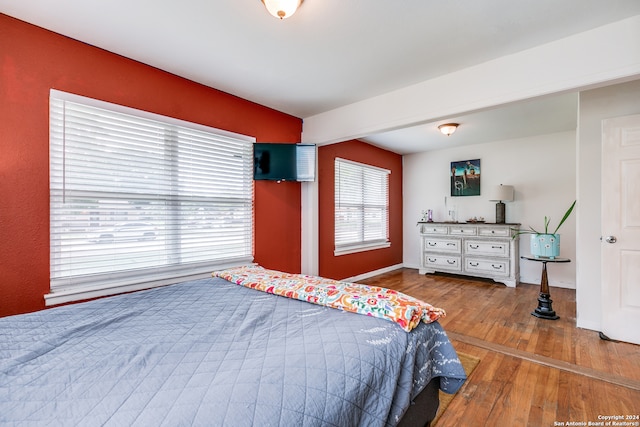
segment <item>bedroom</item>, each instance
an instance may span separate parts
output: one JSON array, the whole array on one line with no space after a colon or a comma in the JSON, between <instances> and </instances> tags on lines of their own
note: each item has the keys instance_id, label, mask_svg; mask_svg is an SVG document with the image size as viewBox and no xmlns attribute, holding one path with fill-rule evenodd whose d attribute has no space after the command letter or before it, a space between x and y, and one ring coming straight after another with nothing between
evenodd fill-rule
<instances>
[{"instance_id":1,"label":"bedroom","mask_svg":"<svg viewBox=\"0 0 640 427\"><path fill-rule=\"evenodd\" d=\"M54 88L153 111L255 136L259 140L298 141L304 129L301 119L234 97L107 52L2 16L2 39L11 41L10 45L3 43L2 106L2 166L1 257L2 296L1 315L44 309L43 295L49 292L48 132L47 113L49 88ZM256 190L256 213L255 258L261 265L288 271L304 270L304 235L290 230L302 228L300 184L288 183L280 186L258 186ZM572 265L566 274L566 287L582 287L577 296L579 326L598 330L600 321L598 249L588 238L594 228L599 229L598 218L589 217L600 209L599 195L589 189L600 187L591 172L599 169L598 151L591 142L567 161L576 165L579 182L586 183L573 194L565 194L567 201L578 197L583 207L578 213L586 220L576 227L576 247L581 247L584 253L575 253L583 260ZM404 243L386 252L354 257L343 270L333 271L320 261L320 274L338 278L353 277L401 264L415 268L415 254L412 250L416 221L420 210L440 202L439 195L412 206L412 200L419 200L404 183L405 200L391 230L393 240ZM638 113L637 107L617 100L637 97L638 84L632 83L585 92L586 103L581 109L590 109L593 117L604 117ZM348 150L359 147L362 158L373 157L396 168L402 157L354 141L333 148ZM458 151L450 154L483 159L500 150L499 141L475 148L473 155ZM544 143L554 145L556 137L564 144L566 157L573 149L569 142L573 136L571 132L542 138ZM489 216L492 204L483 199L477 215ZM540 213L516 218L523 223L539 221ZM158 91L159 86L172 95L171 99ZM509 215L516 215L516 208L508 207ZM344 134L358 134L357 130L347 129ZM209 105L219 106L213 115ZM599 105L606 105L607 109L598 113ZM610 113L612 104L621 106ZM565 199L559 195L557 202L562 203ZM321 249L321 256L331 256ZM404 174L414 173L405 168ZM582 128L572 131L584 133Z\"/></svg>"}]
</instances>

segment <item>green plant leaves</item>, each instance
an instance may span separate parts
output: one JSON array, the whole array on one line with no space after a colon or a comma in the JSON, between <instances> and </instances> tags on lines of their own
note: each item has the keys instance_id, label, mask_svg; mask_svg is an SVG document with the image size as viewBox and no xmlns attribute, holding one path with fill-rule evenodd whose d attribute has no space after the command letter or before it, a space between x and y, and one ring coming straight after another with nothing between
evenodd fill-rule
<instances>
[{"instance_id":1,"label":"green plant leaves","mask_svg":"<svg viewBox=\"0 0 640 427\"><path fill-rule=\"evenodd\" d=\"M529 226L529 230L511 229L515 232L512 238L515 238L521 234L556 234L560 228L570 215L572 212L576 204L576 199L574 201L565 213L562 219L558 225L555 229L553 233L549 233L548 229L552 218L545 216L544 219L544 233L540 232L533 228L534 227Z\"/></svg>"},{"instance_id":2,"label":"green plant leaves","mask_svg":"<svg viewBox=\"0 0 640 427\"><path fill-rule=\"evenodd\" d=\"M558 230L561 226L566 220L572 212L575 206L576 202L575 199L574 201L568 210L567 210L562 219L556 228L553 234L556 234Z\"/></svg>"}]
</instances>

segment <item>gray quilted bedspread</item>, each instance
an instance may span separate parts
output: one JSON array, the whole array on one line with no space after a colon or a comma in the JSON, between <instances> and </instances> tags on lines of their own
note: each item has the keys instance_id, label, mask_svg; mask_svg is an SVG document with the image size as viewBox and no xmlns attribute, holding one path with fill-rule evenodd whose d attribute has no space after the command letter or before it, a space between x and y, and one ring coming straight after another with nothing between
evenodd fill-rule
<instances>
[{"instance_id":1,"label":"gray quilted bedspread","mask_svg":"<svg viewBox=\"0 0 640 427\"><path fill-rule=\"evenodd\" d=\"M434 377L441 377L441 389L455 393L466 377L453 348L439 323L422 324L409 334L389 321L313 305L244 288L219 279L203 279L139 292L0 319L0 425L159 426L371 426L396 425L412 399Z\"/></svg>"}]
</instances>

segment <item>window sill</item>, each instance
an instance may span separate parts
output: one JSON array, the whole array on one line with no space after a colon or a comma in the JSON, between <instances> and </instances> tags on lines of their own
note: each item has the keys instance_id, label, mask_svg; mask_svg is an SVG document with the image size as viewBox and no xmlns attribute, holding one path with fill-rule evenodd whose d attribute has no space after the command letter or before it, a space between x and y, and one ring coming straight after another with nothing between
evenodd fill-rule
<instances>
[{"instance_id":1,"label":"window sill","mask_svg":"<svg viewBox=\"0 0 640 427\"><path fill-rule=\"evenodd\" d=\"M334 250L334 256L338 256L367 251L387 248L391 246L390 242L382 242L380 243L368 244L356 245L342 248Z\"/></svg>"},{"instance_id":2,"label":"window sill","mask_svg":"<svg viewBox=\"0 0 640 427\"><path fill-rule=\"evenodd\" d=\"M173 269L167 269L154 274L145 270L138 271L139 275L134 272L121 273L121 277L117 277L113 274L106 274L101 278L97 276L91 276L85 281L79 282L65 286L61 283L55 285L52 283L50 293L44 295L45 307L67 303L147 289L198 279L211 277L213 271L245 265L253 264L252 258L239 258L226 262L218 263L210 262L204 263L204 266L197 266L187 270L184 266L177 266Z\"/></svg>"}]
</instances>

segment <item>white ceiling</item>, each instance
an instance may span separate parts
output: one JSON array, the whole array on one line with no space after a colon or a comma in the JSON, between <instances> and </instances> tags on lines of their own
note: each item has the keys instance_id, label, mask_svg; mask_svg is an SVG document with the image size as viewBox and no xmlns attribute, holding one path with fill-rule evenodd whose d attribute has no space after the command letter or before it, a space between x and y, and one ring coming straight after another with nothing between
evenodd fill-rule
<instances>
[{"instance_id":1,"label":"white ceiling","mask_svg":"<svg viewBox=\"0 0 640 427\"><path fill-rule=\"evenodd\" d=\"M373 135L361 139L373 145L401 154L408 154L465 145L477 144L575 130L577 126L577 115L578 97L577 93L568 93L521 102L492 109L455 116L446 119ZM436 126L451 122L459 124L458 130L450 136L442 135Z\"/></svg>"},{"instance_id":2,"label":"white ceiling","mask_svg":"<svg viewBox=\"0 0 640 427\"><path fill-rule=\"evenodd\" d=\"M268 14L260 0L112 0L100 2L81 0L0 0L0 12L84 42L301 118L308 117L474 65L626 18L640 14L640 0L459 0L306 0L293 17L280 21ZM435 131L436 123L370 136L366 141L402 154L437 148L443 144L475 143L576 129L576 94L565 94L448 119L462 123L457 133L445 139Z\"/></svg>"}]
</instances>

